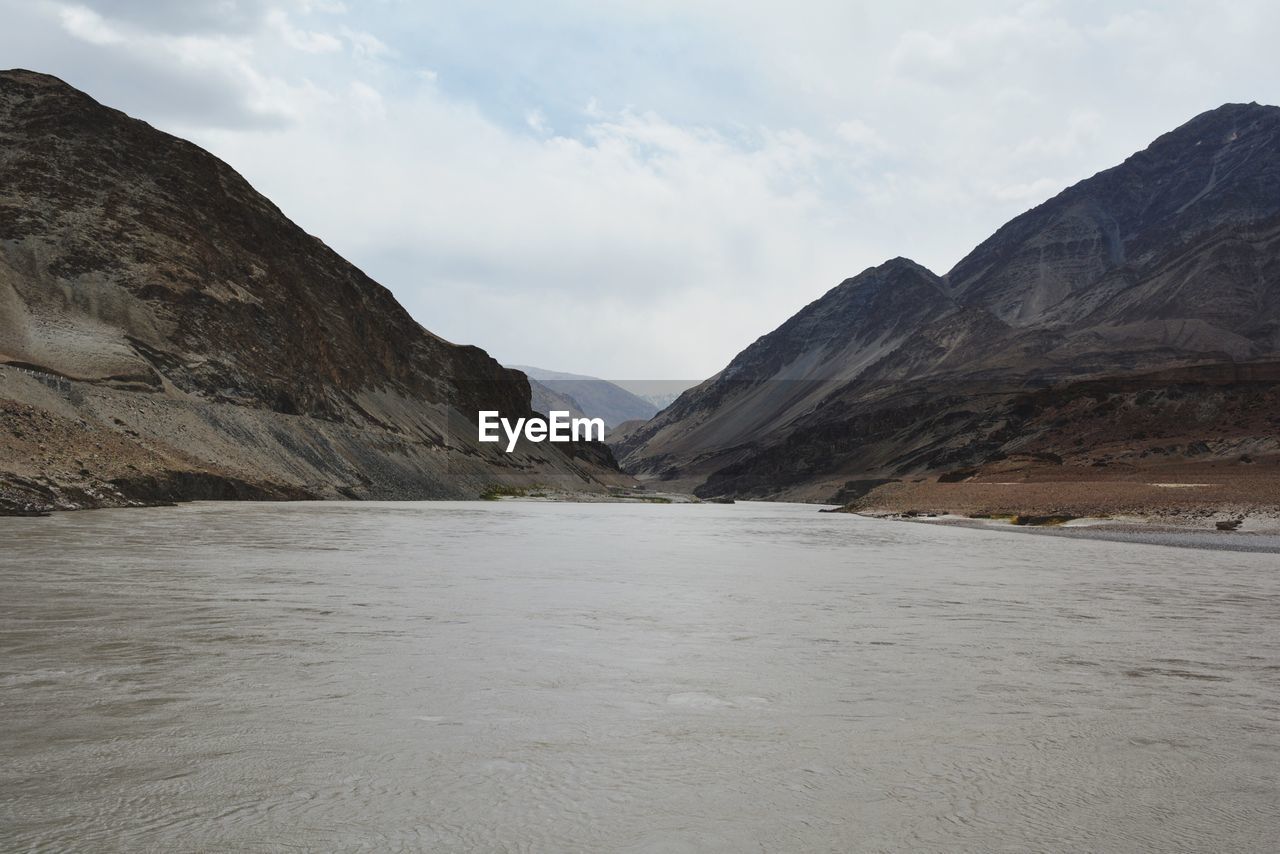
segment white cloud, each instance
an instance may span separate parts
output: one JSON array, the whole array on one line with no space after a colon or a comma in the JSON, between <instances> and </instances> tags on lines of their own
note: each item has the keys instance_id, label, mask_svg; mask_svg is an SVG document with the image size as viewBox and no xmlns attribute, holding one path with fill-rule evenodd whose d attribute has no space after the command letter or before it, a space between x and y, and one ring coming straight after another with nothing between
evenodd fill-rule
<instances>
[{"instance_id":1,"label":"white cloud","mask_svg":"<svg viewBox=\"0 0 1280 854\"><path fill-rule=\"evenodd\" d=\"M606 6L582 0L547 0L534 10L518 4L346 4L312 0L205 0L179 4L94 0L65 3L0 0L6 23L0 50L29 66L57 73L101 99L204 144L232 164L297 220L388 285L425 326L447 337L483 346L504 360L573 371L637 378L704 376L840 279L897 254L942 271L1011 216L1120 159L1198 112L1229 100L1280 101L1280 68L1272 61L1280 8L1261 0L1103 3L1056 0L990 0L981 4L802 2L784 10L768 0L626 0Z\"/></svg>"},{"instance_id":2,"label":"white cloud","mask_svg":"<svg viewBox=\"0 0 1280 854\"><path fill-rule=\"evenodd\" d=\"M846 230L820 225L822 201L811 185L819 151L803 133L764 134L753 148L742 149L712 130L678 127L653 114L621 113L592 121L580 137L531 135L499 127L474 110L425 88L356 124L345 119L360 103L354 96L265 139L232 133L203 134L201 138L275 198L287 198L302 223L384 281L413 283L398 293L424 325L451 339L478 342L506 361L580 361L601 372L642 378L697 373L749 342L793 307L795 295L777 283L834 282L842 275ZM715 325L689 311L695 302L714 312Z\"/></svg>"},{"instance_id":3,"label":"white cloud","mask_svg":"<svg viewBox=\"0 0 1280 854\"><path fill-rule=\"evenodd\" d=\"M109 45L123 43L124 37L112 27L95 11L81 6L68 6L58 9L58 16L67 32L76 38L97 45Z\"/></svg>"},{"instance_id":4,"label":"white cloud","mask_svg":"<svg viewBox=\"0 0 1280 854\"><path fill-rule=\"evenodd\" d=\"M850 119L839 124L836 129L837 135L851 145L876 152L888 151L889 146L876 130L864 122L858 119Z\"/></svg>"},{"instance_id":5,"label":"white cloud","mask_svg":"<svg viewBox=\"0 0 1280 854\"><path fill-rule=\"evenodd\" d=\"M539 109L534 108L526 113L526 123L531 130L540 135L550 134L551 130L548 124L546 115Z\"/></svg>"},{"instance_id":6,"label":"white cloud","mask_svg":"<svg viewBox=\"0 0 1280 854\"><path fill-rule=\"evenodd\" d=\"M296 27L285 12L275 8L269 12L266 19L269 25L277 31L285 44L295 49L308 53L329 53L342 50L343 43L337 36L324 32L304 30Z\"/></svg>"},{"instance_id":7,"label":"white cloud","mask_svg":"<svg viewBox=\"0 0 1280 854\"><path fill-rule=\"evenodd\" d=\"M376 60L393 57L396 53L389 46L372 34L344 26L339 31L343 39L347 41L353 55L358 59Z\"/></svg>"}]
</instances>

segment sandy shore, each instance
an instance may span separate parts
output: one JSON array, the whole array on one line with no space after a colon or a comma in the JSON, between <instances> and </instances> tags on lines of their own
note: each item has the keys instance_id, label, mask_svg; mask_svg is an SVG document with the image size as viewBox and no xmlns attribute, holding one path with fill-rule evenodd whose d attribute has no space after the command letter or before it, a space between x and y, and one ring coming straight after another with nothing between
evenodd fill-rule
<instances>
[{"instance_id":1,"label":"sandy shore","mask_svg":"<svg viewBox=\"0 0 1280 854\"><path fill-rule=\"evenodd\" d=\"M1188 522L1177 524L1170 515L1159 519L1136 517L1084 517L1054 524L1020 525L1007 518L977 518L952 514L927 515L878 514L856 513L868 518L923 524L964 527L987 530L1004 534L1047 536L1090 539L1226 551L1280 553L1280 515L1260 515L1245 519L1235 530L1222 530Z\"/></svg>"},{"instance_id":2,"label":"sandy shore","mask_svg":"<svg viewBox=\"0 0 1280 854\"><path fill-rule=\"evenodd\" d=\"M844 507L845 511L872 517L985 528L1004 532L1099 539L1240 551L1280 551L1280 458L1271 454L1257 457L1156 461L1104 467L1045 463L1032 459L1011 460L963 473L961 477L924 477L881 484Z\"/></svg>"},{"instance_id":3,"label":"sandy shore","mask_svg":"<svg viewBox=\"0 0 1280 854\"><path fill-rule=\"evenodd\" d=\"M1217 523L1243 520L1244 528L1280 518L1280 458L1270 457L1252 461L1213 460L1105 468L1027 463L990 466L961 479L930 477L895 481L878 486L848 505L851 510L871 515L924 514L972 517L1059 517L1069 519L1137 520L1181 528L1215 528Z\"/></svg>"},{"instance_id":4,"label":"sandy shore","mask_svg":"<svg viewBox=\"0 0 1280 854\"><path fill-rule=\"evenodd\" d=\"M1143 543L1149 545L1170 545L1177 548L1199 548L1222 552L1263 552L1280 554L1280 519L1256 520L1251 529L1227 531L1188 528L1135 519L1084 519L1053 526L1021 526L998 520L970 519L964 516L938 516L934 517L913 517L903 520L928 525L953 525L994 531L1003 534L1039 536L1061 536L1065 538L1109 540L1116 543Z\"/></svg>"}]
</instances>

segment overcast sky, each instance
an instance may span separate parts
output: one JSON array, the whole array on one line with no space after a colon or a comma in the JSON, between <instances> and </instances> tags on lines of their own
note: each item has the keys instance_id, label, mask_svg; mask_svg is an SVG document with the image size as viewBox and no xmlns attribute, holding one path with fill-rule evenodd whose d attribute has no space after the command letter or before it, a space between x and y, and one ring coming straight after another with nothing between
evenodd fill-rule
<instances>
[{"instance_id":1,"label":"overcast sky","mask_svg":"<svg viewBox=\"0 0 1280 854\"><path fill-rule=\"evenodd\" d=\"M1280 102L1280 4L1272 2L989 2L985 3L709 0L482 2L274 0L87 0L0 0L0 65L51 72L113 106L202 145L229 162L295 220L391 289L422 325L453 341L480 345L502 361L619 379L702 378L840 280L897 255L908 256L942 274L1001 223L1069 185L1115 163L1196 114L1228 101Z\"/></svg>"}]
</instances>

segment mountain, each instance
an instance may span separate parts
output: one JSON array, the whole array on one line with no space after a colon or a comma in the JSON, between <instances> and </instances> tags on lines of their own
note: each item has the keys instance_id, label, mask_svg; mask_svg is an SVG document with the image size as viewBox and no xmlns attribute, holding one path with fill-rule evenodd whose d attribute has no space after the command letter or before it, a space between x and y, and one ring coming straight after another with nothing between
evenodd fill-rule
<instances>
[{"instance_id":1,"label":"mountain","mask_svg":"<svg viewBox=\"0 0 1280 854\"><path fill-rule=\"evenodd\" d=\"M530 379L531 397L531 408L538 413L547 414L553 411L564 411L569 412L571 417L587 417L580 407L577 401L567 395L557 391L534 379Z\"/></svg>"},{"instance_id":2,"label":"mountain","mask_svg":"<svg viewBox=\"0 0 1280 854\"><path fill-rule=\"evenodd\" d=\"M629 420L651 418L659 409L653 404L611 382L594 377L553 371L527 366L510 366L523 372L533 381L555 395L560 395L561 404L567 403L589 416L602 418L609 429ZM547 406L556 400L552 396ZM566 408L562 404L556 408Z\"/></svg>"},{"instance_id":3,"label":"mountain","mask_svg":"<svg viewBox=\"0 0 1280 854\"><path fill-rule=\"evenodd\" d=\"M614 380L615 384L653 405L658 412L667 407L673 402L686 390L698 384L697 380Z\"/></svg>"},{"instance_id":4,"label":"mountain","mask_svg":"<svg viewBox=\"0 0 1280 854\"><path fill-rule=\"evenodd\" d=\"M526 445L509 456L476 440L476 410L493 408L512 415L529 414L529 382L477 348L452 344L421 328L386 290L288 219L226 164L197 147L104 106L53 77L25 71L0 72L0 503L11 509L107 505L202 497L377 498L473 497L491 485L560 481L591 490L622 479L604 445Z\"/></svg>"},{"instance_id":5,"label":"mountain","mask_svg":"<svg viewBox=\"0 0 1280 854\"><path fill-rule=\"evenodd\" d=\"M1031 451L1091 468L1098 458L1087 438L1118 413L1176 395L1200 400L1197 418L1168 421L1165 445L1191 446L1213 436L1226 456L1256 438L1258 451L1269 452L1266 435L1239 434L1235 406L1271 382L1269 368L1238 372L1235 365L1280 361L1280 108L1233 103L1202 114L1116 166L1077 184L1005 225L942 276L900 257L846 280L736 356L723 371L685 394L615 448L626 470L709 495L835 499L884 480L925 477L959 467L980 467ZM1139 459L1153 438L1143 434L1142 418L1128 417L1128 427L1107 433L1110 460ZM1075 426L1052 439L1035 426L1049 411ZM1079 405L1081 382L1090 394L1110 400L1109 408ZM1227 366L1204 374L1176 373L1199 364ZM1077 401L1078 412L1057 411L1068 399Z\"/></svg>"}]
</instances>

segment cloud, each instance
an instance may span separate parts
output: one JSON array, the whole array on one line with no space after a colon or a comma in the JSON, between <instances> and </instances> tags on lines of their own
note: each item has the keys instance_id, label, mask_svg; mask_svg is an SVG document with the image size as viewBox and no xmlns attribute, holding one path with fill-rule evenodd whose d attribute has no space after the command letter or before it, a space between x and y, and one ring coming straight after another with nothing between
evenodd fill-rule
<instances>
[{"instance_id":1,"label":"cloud","mask_svg":"<svg viewBox=\"0 0 1280 854\"><path fill-rule=\"evenodd\" d=\"M339 31L342 38L346 40L354 57L359 60L377 60L390 58L395 56L395 52L385 43L370 33L342 26Z\"/></svg>"},{"instance_id":2,"label":"cloud","mask_svg":"<svg viewBox=\"0 0 1280 854\"><path fill-rule=\"evenodd\" d=\"M292 48L308 53L328 53L341 50L344 42L338 37L330 33L306 30L296 27L285 12L281 10L271 10L266 17L266 22L277 32L284 43Z\"/></svg>"},{"instance_id":3,"label":"cloud","mask_svg":"<svg viewBox=\"0 0 1280 854\"><path fill-rule=\"evenodd\" d=\"M1132 153L1166 130L1223 101L1280 101L1280 70L1270 58L1280 27L1280 9L1260 0L1104 3L1093 0L992 0L976 6L909 0L889 5L810 0L782 9L767 0L549 1L537 4L337 3L324 0L203 0L162 4L131 0L0 0L0 50L18 64L58 74L98 98L206 146L230 162L293 217L391 288L424 325L447 338L483 346L503 360L626 378L703 377L842 278L889 257L905 254L941 272L1011 216Z\"/></svg>"},{"instance_id":4,"label":"cloud","mask_svg":"<svg viewBox=\"0 0 1280 854\"><path fill-rule=\"evenodd\" d=\"M109 104L159 124L186 127L209 126L266 129L287 123L316 90L306 81L268 71L259 60L260 44L253 36L223 32L203 26L176 32L178 22L162 16L163 27L138 25L132 17L141 14L137 4L107 3L93 6L75 3L49 2L26 4L0 2L0 11L10 26L0 33L0 49L12 64L55 74ZM108 17L98 5L129 11L125 17Z\"/></svg>"},{"instance_id":5,"label":"cloud","mask_svg":"<svg viewBox=\"0 0 1280 854\"><path fill-rule=\"evenodd\" d=\"M253 140L236 133L208 133L201 138L275 198L289 198L301 223L385 282L402 283L397 292L422 323L448 338L480 343L507 361L580 361L606 373L644 378L682 374L716 363L727 350L747 344L790 308L791 297L769 298L779 280L833 282L842 275L844 253L822 248L851 242L843 230L817 224L822 203L813 178L823 151L802 133L761 134L749 147L709 129L677 126L655 114L625 111L592 119L581 138L509 130L426 85L411 95L386 101L385 111L352 124L346 118L361 108L364 96L350 91L330 109L284 131ZM689 313L693 304L721 307L714 327Z\"/></svg>"},{"instance_id":6,"label":"cloud","mask_svg":"<svg viewBox=\"0 0 1280 854\"><path fill-rule=\"evenodd\" d=\"M227 34L244 33L254 28L266 14L269 6L266 0L185 0L181 2L156 2L152 0L84 0L83 8L88 8L101 17L158 33L173 34Z\"/></svg>"},{"instance_id":7,"label":"cloud","mask_svg":"<svg viewBox=\"0 0 1280 854\"><path fill-rule=\"evenodd\" d=\"M836 129L837 135L852 146L874 152L883 152L888 150L889 146L876 130L866 123L856 118L841 122Z\"/></svg>"},{"instance_id":8,"label":"cloud","mask_svg":"<svg viewBox=\"0 0 1280 854\"><path fill-rule=\"evenodd\" d=\"M69 6L58 9L58 16L67 32L76 38L95 45L105 45L120 44L125 41L125 37L112 27L94 10L80 6Z\"/></svg>"}]
</instances>

